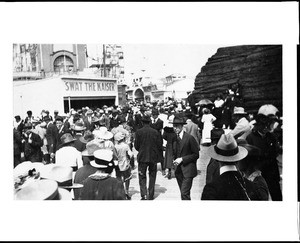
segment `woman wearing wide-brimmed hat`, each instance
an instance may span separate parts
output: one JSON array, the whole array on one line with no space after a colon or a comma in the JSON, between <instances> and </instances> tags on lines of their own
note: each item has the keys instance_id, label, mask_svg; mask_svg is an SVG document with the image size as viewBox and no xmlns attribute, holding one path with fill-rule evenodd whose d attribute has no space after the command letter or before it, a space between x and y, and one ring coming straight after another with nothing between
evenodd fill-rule
<instances>
[{"instance_id":1,"label":"woman wearing wide-brimmed hat","mask_svg":"<svg viewBox=\"0 0 300 243\"><path fill-rule=\"evenodd\" d=\"M254 183L244 178L238 170L237 165L238 162L246 157L248 153L247 149L243 147L238 145L232 134L223 134L217 144L208 148L208 155L219 163L220 167L220 175L212 182L205 185L202 193L201 200L257 200L258 196L256 194L254 187Z\"/></svg>"},{"instance_id":2,"label":"woman wearing wide-brimmed hat","mask_svg":"<svg viewBox=\"0 0 300 243\"><path fill-rule=\"evenodd\" d=\"M109 149L102 149L94 151L94 160L90 162L91 166L97 169L97 171L82 182L84 186L80 191L79 200L126 200L126 196L123 185L122 181L111 176L111 174L115 166L113 159L113 152Z\"/></svg>"},{"instance_id":3,"label":"woman wearing wide-brimmed hat","mask_svg":"<svg viewBox=\"0 0 300 243\"><path fill-rule=\"evenodd\" d=\"M74 171L83 166L82 158L81 154L73 145L74 141L76 141L70 133L66 133L61 137L62 147L58 150L56 152L55 156L57 165L68 166L72 167Z\"/></svg>"}]
</instances>

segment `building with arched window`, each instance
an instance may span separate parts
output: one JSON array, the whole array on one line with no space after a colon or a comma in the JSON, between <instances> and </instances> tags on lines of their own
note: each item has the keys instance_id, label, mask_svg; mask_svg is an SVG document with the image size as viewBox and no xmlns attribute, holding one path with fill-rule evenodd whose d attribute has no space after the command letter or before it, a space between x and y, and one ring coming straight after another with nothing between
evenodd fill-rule
<instances>
[{"instance_id":1,"label":"building with arched window","mask_svg":"<svg viewBox=\"0 0 300 243\"><path fill-rule=\"evenodd\" d=\"M14 113L18 115L24 116L27 110L32 110L34 114L40 113L42 109L55 110L59 110L61 114L69 112L71 108L75 109L79 109L86 106L93 108L97 108L105 105L109 106L123 104L126 102L125 86L120 84L118 78L110 75L103 76L99 69L89 67L87 51L87 44L13 44L13 68L14 102ZM107 60L105 67L108 73L111 63ZM123 53L119 54L118 58L123 59Z\"/></svg>"}]
</instances>

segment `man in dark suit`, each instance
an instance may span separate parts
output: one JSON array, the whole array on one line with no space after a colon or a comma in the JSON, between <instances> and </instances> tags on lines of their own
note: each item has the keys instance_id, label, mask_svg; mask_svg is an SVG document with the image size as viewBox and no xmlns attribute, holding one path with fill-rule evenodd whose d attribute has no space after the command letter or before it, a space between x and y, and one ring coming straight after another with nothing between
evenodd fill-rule
<instances>
[{"instance_id":1,"label":"man in dark suit","mask_svg":"<svg viewBox=\"0 0 300 243\"><path fill-rule=\"evenodd\" d=\"M152 112L152 121L149 126L158 131L162 140L162 136L163 122L159 117L158 119L159 113L157 109L153 109ZM165 176L166 174L163 161L164 161L163 154L162 152L159 156L160 156L159 161L161 163L161 167L162 175Z\"/></svg>"},{"instance_id":2,"label":"man in dark suit","mask_svg":"<svg viewBox=\"0 0 300 243\"><path fill-rule=\"evenodd\" d=\"M56 150L58 134L58 129L56 125L51 121L50 117L46 116L43 119L46 124L46 131L47 149L48 153L44 155L44 158L47 164L51 162L51 158L53 163L54 159Z\"/></svg>"},{"instance_id":3,"label":"man in dark suit","mask_svg":"<svg viewBox=\"0 0 300 243\"><path fill-rule=\"evenodd\" d=\"M16 117L15 115L15 123L16 121L15 126L16 130L21 134L22 134L24 126L24 122L18 114Z\"/></svg>"},{"instance_id":4,"label":"man in dark suit","mask_svg":"<svg viewBox=\"0 0 300 243\"><path fill-rule=\"evenodd\" d=\"M175 147L175 158L174 162L175 170L175 175L180 191L182 200L191 200L190 194L191 186L192 188L193 178L197 176L197 171L196 162L199 157L199 153L200 149L197 142L193 136L183 131L183 127L186 123L182 117L175 116L173 123L174 130L178 138L174 142L173 147Z\"/></svg>"},{"instance_id":5,"label":"man in dark suit","mask_svg":"<svg viewBox=\"0 0 300 243\"><path fill-rule=\"evenodd\" d=\"M92 125L92 118L93 112L90 108L86 113L86 117L83 119L84 125L86 128L86 130L92 131L93 126Z\"/></svg>"},{"instance_id":6,"label":"man in dark suit","mask_svg":"<svg viewBox=\"0 0 300 243\"><path fill-rule=\"evenodd\" d=\"M112 116L110 120L110 129L112 129L119 126L120 122L120 117L118 113L118 110L114 109L113 111L112 109Z\"/></svg>"},{"instance_id":7,"label":"man in dark suit","mask_svg":"<svg viewBox=\"0 0 300 243\"><path fill-rule=\"evenodd\" d=\"M55 119L55 123L54 124L56 125L57 129L57 136L56 141L57 141L56 145L56 149L57 151L60 147L61 148L62 143L61 141L61 137L66 133L71 133L71 130L69 129L69 125L63 121L63 117L59 116L58 115Z\"/></svg>"},{"instance_id":8,"label":"man in dark suit","mask_svg":"<svg viewBox=\"0 0 300 243\"><path fill-rule=\"evenodd\" d=\"M242 177L241 173L237 170L237 162L241 160L246 157L248 153L247 149L243 147L238 145L232 134L223 134L218 142L215 146L211 146L208 151L208 154L220 164L220 176L216 178L213 182L206 184L204 188L202 193L201 200L257 200L257 196L255 194L254 183Z\"/></svg>"},{"instance_id":9,"label":"man in dark suit","mask_svg":"<svg viewBox=\"0 0 300 243\"><path fill-rule=\"evenodd\" d=\"M137 158L138 166L139 184L140 186L141 200L146 200L147 192L146 182L147 180L146 176L147 168L149 171L149 184L148 191L149 193L148 200L154 200L154 193L155 185L157 170L157 162L159 162L160 156L158 155L162 154L162 139L158 131L150 127L151 119L149 115L145 115L142 119L143 124L144 124L142 128L136 131L136 135L134 145L135 148L138 152Z\"/></svg>"}]
</instances>

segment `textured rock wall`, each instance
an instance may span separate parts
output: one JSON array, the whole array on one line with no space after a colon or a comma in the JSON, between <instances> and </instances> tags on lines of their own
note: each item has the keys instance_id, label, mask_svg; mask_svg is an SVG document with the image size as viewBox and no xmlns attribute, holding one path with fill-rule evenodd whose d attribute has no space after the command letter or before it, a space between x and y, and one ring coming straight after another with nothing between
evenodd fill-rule
<instances>
[{"instance_id":1,"label":"textured rock wall","mask_svg":"<svg viewBox=\"0 0 300 243\"><path fill-rule=\"evenodd\" d=\"M214 102L217 94L222 94L224 99L226 90L232 85L239 84L241 92L242 104L247 112L256 112L262 104L273 104L282 112L282 45L244 45L238 46L219 48L216 54L209 58L205 66L203 66L200 73L196 76L195 83L195 92L196 102L206 97Z\"/></svg>"}]
</instances>

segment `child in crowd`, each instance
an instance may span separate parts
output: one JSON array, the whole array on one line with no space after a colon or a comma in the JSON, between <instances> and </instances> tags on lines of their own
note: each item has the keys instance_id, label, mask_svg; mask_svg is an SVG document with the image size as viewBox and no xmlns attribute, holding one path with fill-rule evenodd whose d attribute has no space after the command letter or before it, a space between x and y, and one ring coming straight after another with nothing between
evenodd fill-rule
<instances>
[{"instance_id":1,"label":"child in crowd","mask_svg":"<svg viewBox=\"0 0 300 243\"><path fill-rule=\"evenodd\" d=\"M133 157L133 153L127 143L125 143L125 134L121 132L118 132L114 135L115 147L117 153L119 170L116 170L117 176L117 178L121 179L123 183L127 199L130 200L131 198L129 194L129 188L130 180L132 176L131 172L130 159L131 158Z\"/></svg>"}]
</instances>

